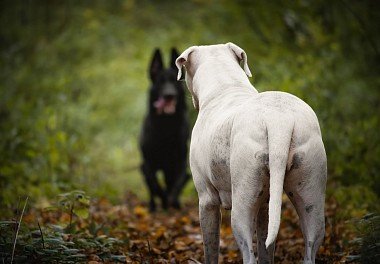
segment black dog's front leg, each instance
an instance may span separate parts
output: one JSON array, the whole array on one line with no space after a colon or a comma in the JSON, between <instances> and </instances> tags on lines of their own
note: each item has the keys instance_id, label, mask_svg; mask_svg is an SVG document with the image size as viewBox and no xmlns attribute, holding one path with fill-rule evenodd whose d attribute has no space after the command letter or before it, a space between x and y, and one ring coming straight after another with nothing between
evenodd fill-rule
<instances>
[{"instance_id":1,"label":"black dog's front leg","mask_svg":"<svg viewBox=\"0 0 380 264\"><path fill-rule=\"evenodd\" d=\"M141 169L145 178L146 183L149 189L150 195L150 202L149 206L151 210L149 211L154 212L156 209L155 199L154 201L155 196L159 196L162 201L162 205L163 209L167 209L167 196L165 192L161 187L158 182L156 175L156 170L152 170L149 165L148 166L145 162L141 167Z\"/></svg>"},{"instance_id":2,"label":"black dog's front leg","mask_svg":"<svg viewBox=\"0 0 380 264\"><path fill-rule=\"evenodd\" d=\"M180 206L179 197L187 182L190 178L190 175L184 171L180 174L179 174L177 179L173 186L173 188L169 194L168 198L169 202L169 206L172 206L177 209L180 209Z\"/></svg>"}]
</instances>

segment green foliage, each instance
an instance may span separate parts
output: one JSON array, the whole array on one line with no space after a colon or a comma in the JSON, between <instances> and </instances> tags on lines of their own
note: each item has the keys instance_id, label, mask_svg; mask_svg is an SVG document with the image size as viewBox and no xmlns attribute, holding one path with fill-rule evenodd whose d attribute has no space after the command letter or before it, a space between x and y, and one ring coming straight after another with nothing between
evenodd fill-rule
<instances>
[{"instance_id":1,"label":"green foliage","mask_svg":"<svg viewBox=\"0 0 380 264\"><path fill-rule=\"evenodd\" d=\"M43 210L48 211L59 211L65 213L69 215L69 222L64 231L71 233L75 232L76 223L72 221L75 216L79 219L85 219L89 217L90 201L90 197L85 195L85 192L78 190L58 195L58 199L57 206L48 207Z\"/></svg>"},{"instance_id":2,"label":"green foliage","mask_svg":"<svg viewBox=\"0 0 380 264\"><path fill-rule=\"evenodd\" d=\"M257 90L280 90L293 93L311 105L319 117L328 156L329 180L343 186L368 186L376 195L380 193L380 120L379 110L380 100L379 53L378 14L379 4L375 1L282 1L277 3L265 1L158 1L98 1L92 3L73 1L54 2L38 1L31 3L19 1L4 1L1 5L0 23L5 26L0 29L1 44L0 65L2 69L0 76L0 208L9 208L19 196L27 194L40 204L43 197L53 197L58 193L81 188L91 195L107 196L114 200L121 197L126 189L131 189L143 197L146 191L139 174L138 134L146 106L146 94L148 86L147 70L152 50L160 46L166 55L173 45L180 50L192 45L234 42L246 50L250 66L255 74L253 82ZM196 114L193 110L189 115L194 122Z\"/></svg>"},{"instance_id":3,"label":"green foliage","mask_svg":"<svg viewBox=\"0 0 380 264\"><path fill-rule=\"evenodd\" d=\"M334 216L338 220L350 219L354 218L358 218L362 217L369 212L377 210L380 210L379 204L377 203L378 199L377 195L369 188L365 186L360 185L344 187L346 186L337 186L328 190L328 196L333 196L336 200L341 210L338 210L337 215Z\"/></svg>"},{"instance_id":4,"label":"green foliage","mask_svg":"<svg viewBox=\"0 0 380 264\"><path fill-rule=\"evenodd\" d=\"M82 218L86 218L89 216L89 212L90 198L82 191L75 191L71 192L62 194L59 195L59 202L58 202L61 209L70 214L74 214L79 217Z\"/></svg>"},{"instance_id":5,"label":"green foliage","mask_svg":"<svg viewBox=\"0 0 380 264\"><path fill-rule=\"evenodd\" d=\"M14 258L14 263L86 263L90 255L97 255L100 260L104 261L121 262L125 262L126 257L120 253L121 247L126 245L125 241L106 235L99 235L99 233L107 233L104 227L91 220L88 225L84 225L79 221L89 217L89 212L90 198L82 191L74 191L72 192L59 195L58 206L48 208L44 211L58 211L65 212L70 215L70 221L66 227L59 225L50 225L41 228L38 222L38 228L14 221L0 221L0 257L4 263L10 263L15 237L15 232L17 225L21 225L20 231L17 237ZM74 214L77 216L78 221L72 222Z\"/></svg>"},{"instance_id":6,"label":"green foliage","mask_svg":"<svg viewBox=\"0 0 380 264\"><path fill-rule=\"evenodd\" d=\"M86 229L79 229L73 234L68 235L61 226L52 226L40 229L30 229L24 225L17 240L14 263L41 263L86 263L90 253L85 250L90 249L92 254L96 254L104 261L125 262L125 256L119 254L120 247L125 243L117 239L103 235L98 237L94 236ZM1 221L0 224L0 257L6 264L10 262L11 255L13 244L15 222Z\"/></svg>"},{"instance_id":7,"label":"green foliage","mask_svg":"<svg viewBox=\"0 0 380 264\"><path fill-rule=\"evenodd\" d=\"M380 215L377 213L371 213L358 220L356 220L354 224L357 230L358 236L353 242L358 248L360 254L356 255L352 255L348 257L348 261L358 261L361 263L378 263L379 258L380 254Z\"/></svg>"}]
</instances>

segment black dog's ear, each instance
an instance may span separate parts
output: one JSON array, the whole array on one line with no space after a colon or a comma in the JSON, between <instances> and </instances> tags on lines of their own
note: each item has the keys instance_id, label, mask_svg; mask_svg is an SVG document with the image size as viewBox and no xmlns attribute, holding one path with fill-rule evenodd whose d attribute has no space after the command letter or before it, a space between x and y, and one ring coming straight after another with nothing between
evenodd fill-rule
<instances>
[{"instance_id":1,"label":"black dog's ear","mask_svg":"<svg viewBox=\"0 0 380 264\"><path fill-rule=\"evenodd\" d=\"M149 71L151 80L154 82L156 79L159 72L163 69L163 65L162 56L160 50L161 49L156 48L152 59Z\"/></svg>"},{"instance_id":2,"label":"black dog's ear","mask_svg":"<svg viewBox=\"0 0 380 264\"><path fill-rule=\"evenodd\" d=\"M173 47L171 50L171 56L170 67L175 70L177 70L177 67L175 61L176 63L176 60L179 56L179 54L176 48Z\"/></svg>"}]
</instances>

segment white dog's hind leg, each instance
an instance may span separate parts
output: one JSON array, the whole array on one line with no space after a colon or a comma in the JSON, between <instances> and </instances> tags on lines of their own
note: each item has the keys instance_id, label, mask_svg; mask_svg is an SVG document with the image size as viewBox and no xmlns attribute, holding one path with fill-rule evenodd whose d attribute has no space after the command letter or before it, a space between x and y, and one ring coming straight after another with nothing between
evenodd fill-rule
<instances>
[{"instance_id":1,"label":"white dog's hind leg","mask_svg":"<svg viewBox=\"0 0 380 264\"><path fill-rule=\"evenodd\" d=\"M221 214L220 210L220 206L214 202L205 194L204 197L200 196L199 205L199 215L200 223L203 239L204 246L205 264L211 264L218 263L219 251L220 225Z\"/></svg>"},{"instance_id":2,"label":"white dog's hind leg","mask_svg":"<svg viewBox=\"0 0 380 264\"><path fill-rule=\"evenodd\" d=\"M308 195L300 194L292 194L296 199L291 199L299 215L302 230L305 244L305 250L304 263L307 264L315 263L315 259L317 251L323 240L325 231L324 208L324 195L321 197L316 197L314 198L310 196L311 192L309 188Z\"/></svg>"},{"instance_id":3,"label":"white dog's hind leg","mask_svg":"<svg viewBox=\"0 0 380 264\"><path fill-rule=\"evenodd\" d=\"M258 145L251 141L245 139L241 141L236 141L234 151L231 156L231 169L232 199L231 223L235 239L243 256L243 260L244 264L252 264L256 263L253 247L253 237L256 219L263 197L268 195L268 191L269 180L267 168L268 160L268 153Z\"/></svg>"},{"instance_id":4,"label":"white dog's hind leg","mask_svg":"<svg viewBox=\"0 0 380 264\"><path fill-rule=\"evenodd\" d=\"M257 213L260 205L260 201L263 194L263 186L262 181L256 181L261 176L257 175L253 176L246 173L247 177L244 177L244 173L242 173L241 182L237 186L233 186L232 195L231 223L235 239L243 256L243 262L246 264L252 264L256 263L253 247L252 239L253 237Z\"/></svg>"},{"instance_id":5,"label":"white dog's hind leg","mask_svg":"<svg viewBox=\"0 0 380 264\"><path fill-rule=\"evenodd\" d=\"M324 213L325 191L327 173L326 168L326 160L323 145L315 144L310 144L307 150L300 154L299 158L295 159L291 168L286 177L284 188L287 194L295 207L300 219L300 222L305 242L305 250L304 263L307 264L315 263L316 254L323 240L325 232L325 218Z\"/></svg>"},{"instance_id":6,"label":"white dog's hind leg","mask_svg":"<svg viewBox=\"0 0 380 264\"><path fill-rule=\"evenodd\" d=\"M241 202L238 204L234 204L234 200L233 203L231 213L231 223L234 236L241 252L243 256L243 262L246 264L255 264L256 262L254 254L252 239L253 237L253 208L250 206L243 206Z\"/></svg>"}]
</instances>

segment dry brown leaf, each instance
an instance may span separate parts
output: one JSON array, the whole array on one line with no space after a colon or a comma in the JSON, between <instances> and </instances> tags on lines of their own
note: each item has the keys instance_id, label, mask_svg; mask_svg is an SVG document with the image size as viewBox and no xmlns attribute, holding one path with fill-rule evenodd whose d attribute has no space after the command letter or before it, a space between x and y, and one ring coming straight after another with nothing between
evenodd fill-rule
<instances>
[{"instance_id":1,"label":"dry brown leaf","mask_svg":"<svg viewBox=\"0 0 380 264\"><path fill-rule=\"evenodd\" d=\"M142 206L136 206L133 211L136 216L143 218L147 217L149 213L147 209L148 208L146 208Z\"/></svg>"}]
</instances>

